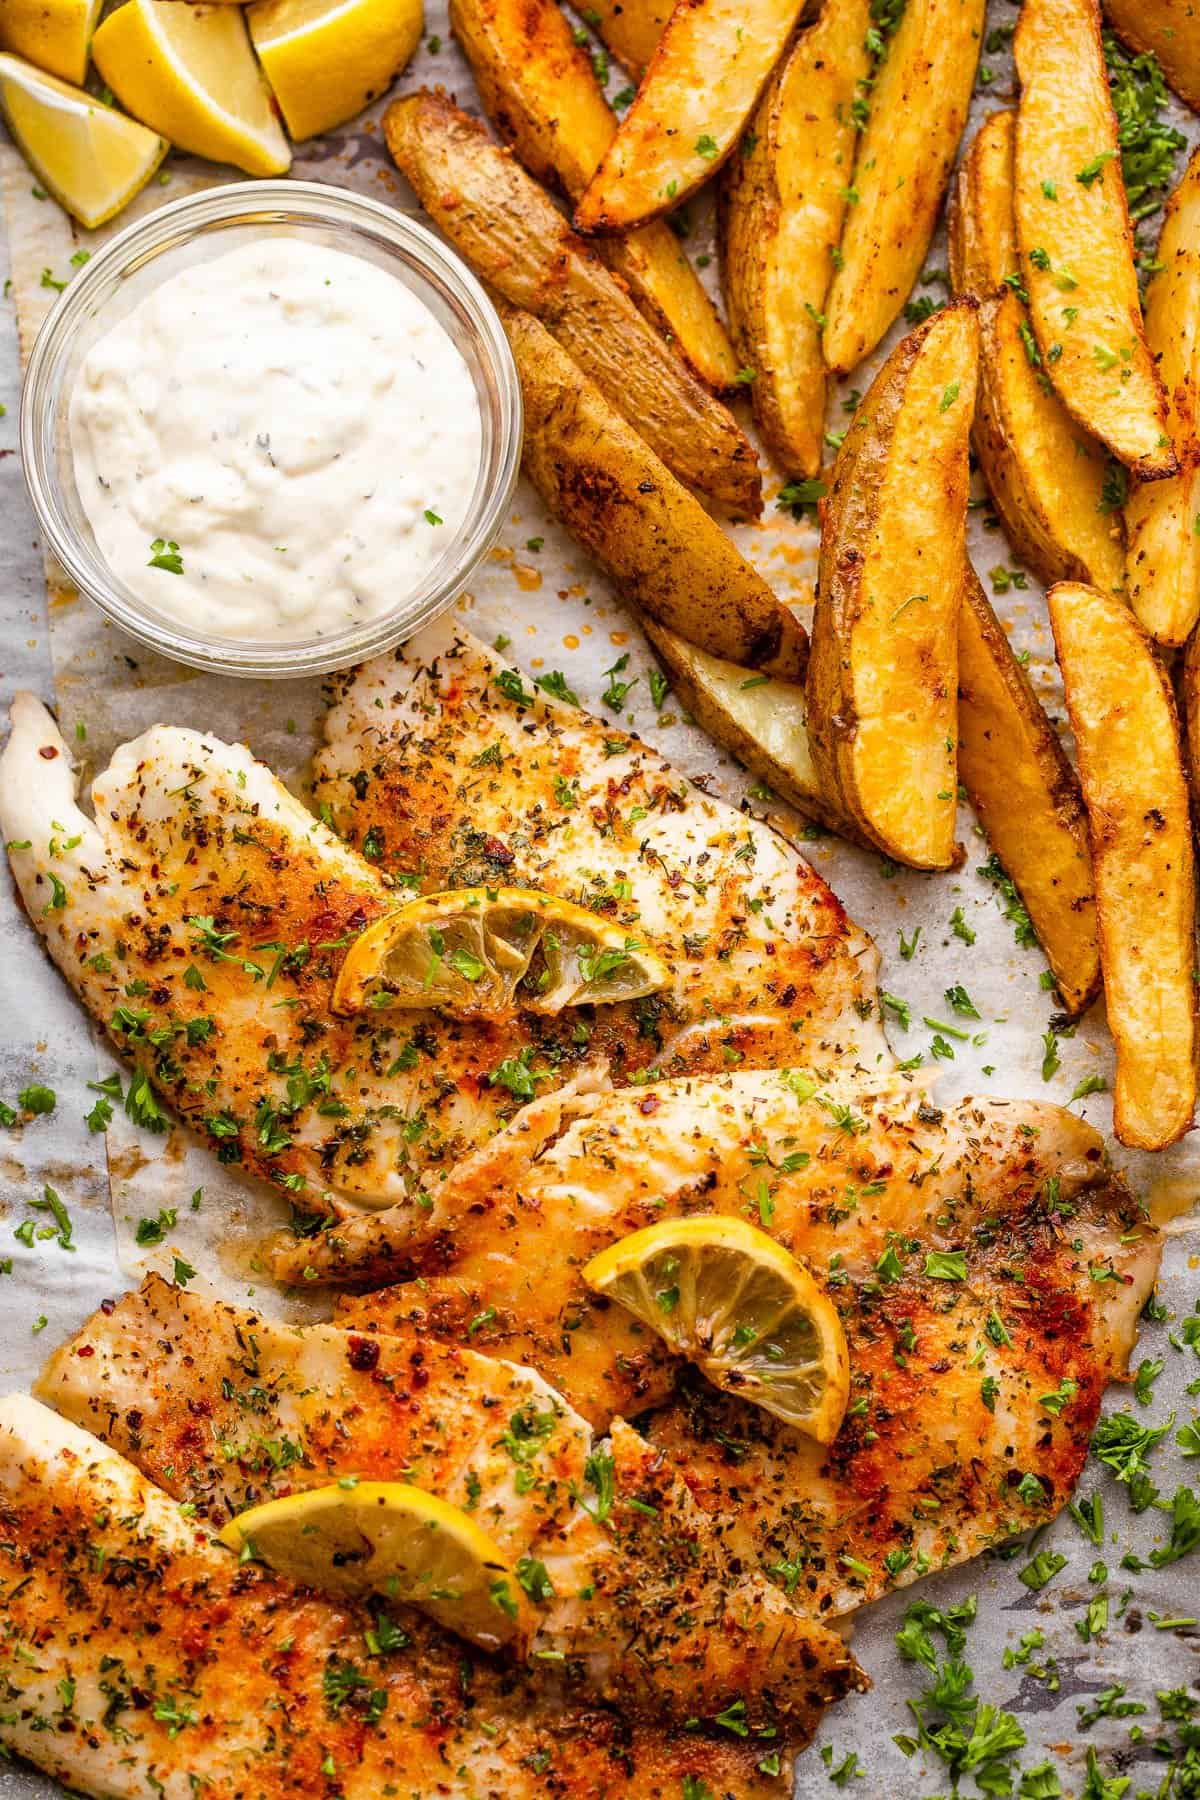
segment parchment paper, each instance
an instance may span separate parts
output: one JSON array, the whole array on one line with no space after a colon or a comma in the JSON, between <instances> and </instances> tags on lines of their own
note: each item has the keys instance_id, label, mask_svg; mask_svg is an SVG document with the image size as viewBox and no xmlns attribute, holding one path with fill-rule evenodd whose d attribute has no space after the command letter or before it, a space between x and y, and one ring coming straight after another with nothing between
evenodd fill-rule
<instances>
[{"instance_id":1,"label":"parchment paper","mask_svg":"<svg viewBox=\"0 0 1200 1800\"><path fill-rule=\"evenodd\" d=\"M1111 1123L1107 1092L1070 1101L1085 1076L1111 1077L1112 1055L1101 1002L1058 1045L1059 1067L1044 1080L1045 1037L1056 1009L1040 950L1018 947L994 889L978 872L988 849L966 805L958 821L968 858L961 872L930 877L897 870L830 837L813 838L685 718L672 696L656 712L646 676L654 665L633 617L522 483L496 549L460 610L482 638L510 637L512 657L533 672L560 668L585 704L600 713L608 669L624 656L623 682L636 677L620 721L660 746L682 770L789 831L883 951L882 987L910 1002L913 1027L892 1037L900 1056L931 1055L930 1018L963 1025L947 1007L945 989L962 983L982 1016L974 1041L950 1039L954 1060L938 1059L940 1099L981 1092L1069 1102L1106 1133ZM143 1137L119 1115L105 1137L87 1130L91 1082L114 1066L20 914L5 870L0 876L0 1097L10 1102L31 1079L55 1088L56 1111L0 1134L0 1259L0 1361L6 1386L26 1387L45 1352L100 1303L179 1251L226 1297L297 1315L256 1269L254 1243L279 1218L275 1199L252 1190L182 1132ZM1146 1736L1154 1735L1153 1690L1200 1681L1200 1626L1156 1630L1154 1621L1200 1614L1200 1553L1155 1575L1118 1572L1121 1551L1163 1539L1163 1514L1130 1515L1123 1490L1090 1464L1080 1491L1102 1490L1113 1543L1097 1553L1064 1514L1038 1544L1068 1556L1069 1566L1040 1594L1016 1580L1023 1562L982 1559L858 1613L855 1646L876 1690L833 1709L813 1749L797 1763L797 1795L823 1796L849 1750L857 1751L861 1774L845 1778L850 1792L915 1800L943 1789L944 1772L903 1754L891 1737L912 1727L904 1701L921 1683L895 1653L892 1633L915 1592L939 1605L978 1593L980 1615L967 1647L982 1696L1019 1714L1028 1739L1024 1767L1054 1757L1066 1794L1082 1792L1086 1745L1126 1744L1123 1722L1103 1719L1086 1734L1076 1728L1076 1700L1119 1681L1150 1706ZM151 655L51 579L49 597L15 455L17 367L14 316L24 354L72 268L71 256L109 234L80 233L53 202L37 199L29 169L7 141L0 144L13 288L0 320L0 545L4 566L1 699L28 685L56 704L88 774L104 767L113 746L162 719L246 742L302 794L320 715L320 683L250 684L205 677ZM1200 1301L1191 1201L1200 1193L1200 1151L1192 1139L1157 1158L1114 1154L1142 1194L1174 1212L1160 1292L1176 1316ZM414 211L416 202L385 156L375 110L352 127L298 149L293 174L359 189ZM733 534L782 595L807 608L815 569L816 530L774 507L781 477L769 475L766 518ZM1043 598L1031 574L995 601L1053 714L1063 712ZM1168 1346L1169 1325L1146 1326L1138 1356L1166 1358L1145 1420L1192 1421L1200 1404L1182 1391L1200 1372L1198 1356ZM441 81L474 111L478 102L438 1L427 8L427 39L396 91ZM235 173L174 156L116 227L150 208ZM1106 1554L1113 1623L1101 1641L1084 1644L1075 1628L1092 1594L1086 1571ZM51 1217L30 1207L50 1184L73 1217L72 1250L47 1237L26 1245L12 1236L25 1218L44 1228ZM970 547L979 574L1019 565L982 506L971 513ZM1003 1651L1036 1625L1047 1640L1031 1664L1057 1659L1057 1686L1024 1668L1003 1669ZM994 79L978 91L972 123L1013 96L1008 50L985 51ZM688 249L715 280L710 209L703 199L689 207ZM165 1206L177 1210L177 1228L149 1255L135 1245L136 1222ZM1168 1441L1155 1458L1163 1493L1200 1474ZM26 1770L0 1769L0 1795L25 1800L57 1790ZM1163 1768L1146 1744L1137 1754L1131 1791L1157 1788ZM847 386L830 403L829 431L845 429ZM989 26L1012 26L1015 10L994 0ZM950 929L958 907L976 938L970 945ZM1194 142L1200 131L1182 107L1172 115ZM883 352L853 378L863 390ZM927 266L945 269L941 237ZM1139 1407L1118 1390L1109 1405Z\"/></svg>"}]
</instances>

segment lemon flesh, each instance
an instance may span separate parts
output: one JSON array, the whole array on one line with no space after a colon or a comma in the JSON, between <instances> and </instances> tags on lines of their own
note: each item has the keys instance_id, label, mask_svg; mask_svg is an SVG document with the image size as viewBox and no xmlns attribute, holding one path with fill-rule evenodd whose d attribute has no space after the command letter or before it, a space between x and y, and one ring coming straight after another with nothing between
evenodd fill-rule
<instances>
[{"instance_id":1,"label":"lemon flesh","mask_svg":"<svg viewBox=\"0 0 1200 1800\"><path fill-rule=\"evenodd\" d=\"M38 68L76 85L82 85L87 71L89 45L103 0L3 0L0 10L0 49L25 57Z\"/></svg>"},{"instance_id":2,"label":"lemon flesh","mask_svg":"<svg viewBox=\"0 0 1200 1800\"><path fill-rule=\"evenodd\" d=\"M774 1240L741 1218L714 1215L667 1220L623 1238L596 1256L583 1270L584 1280L596 1291L626 1307L658 1334L670 1348L696 1365L715 1386L754 1403L822 1443L831 1443L840 1426L849 1397L849 1356L844 1330L836 1310L811 1274Z\"/></svg>"},{"instance_id":3,"label":"lemon flesh","mask_svg":"<svg viewBox=\"0 0 1200 1800\"><path fill-rule=\"evenodd\" d=\"M127 0L96 29L91 50L100 74L128 111L181 149L262 177L285 173L292 155L257 65L240 7L221 4L192 6L176 0Z\"/></svg>"},{"instance_id":4,"label":"lemon flesh","mask_svg":"<svg viewBox=\"0 0 1200 1800\"><path fill-rule=\"evenodd\" d=\"M409 61L419 43L423 26L422 0L257 0L246 12L252 42L292 137L301 140L324 133L352 118L386 90Z\"/></svg>"},{"instance_id":5,"label":"lemon flesh","mask_svg":"<svg viewBox=\"0 0 1200 1800\"><path fill-rule=\"evenodd\" d=\"M334 985L333 1010L346 1013L382 1007L438 1008L460 1016L497 1016L517 1006L543 1014L556 1014L568 1006L633 1000L661 988L669 978L666 965L624 930L572 902L536 890L480 887L452 890L413 901L375 922L352 944Z\"/></svg>"},{"instance_id":6,"label":"lemon flesh","mask_svg":"<svg viewBox=\"0 0 1200 1800\"><path fill-rule=\"evenodd\" d=\"M147 182L160 165L170 145L162 137L98 102L94 97L10 54L0 54L0 105L13 136L39 181L82 226L94 229L119 212Z\"/></svg>"},{"instance_id":7,"label":"lemon flesh","mask_svg":"<svg viewBox=\"0 0 1200 1800\"><path fill-rule=\"evenodd\" d=\"M335 1483L266 1502L235 1516L218 1535L222 1544L239 1553L246 1550L295 1584L357 1598L377 1594L419 1608L442 1625L483 1648L497 1650L522 1637L526 1622L521 1587L495 1541L458 1507L405 1483L362 1482L350 1485Z\"/></svg>"}]
</instances>

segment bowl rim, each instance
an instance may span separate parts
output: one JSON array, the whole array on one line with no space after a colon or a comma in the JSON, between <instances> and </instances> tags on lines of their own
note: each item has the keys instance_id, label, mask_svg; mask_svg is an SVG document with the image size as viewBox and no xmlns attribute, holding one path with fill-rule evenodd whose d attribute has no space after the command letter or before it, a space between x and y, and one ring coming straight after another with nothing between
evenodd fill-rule
<instances>
[{"instance_id":1,"label":"bowl rim","mask_svg":"<svg viewBox=\"0 0 1200 1800\"><path fill-rule=\"evenodd\" d=\"M169 202L127 225L91 255L52 307L38 330L22 379L18 425L22 473L43 541L73 586L133 638L173 660L204 671L242 678L289 679L329 672L386 652L444 611L461 594L501 530L519 471L523 430L522 394L513 354L498 311L482 284L458 255L423 220L375 198L324 183L284 178L221 183ZM56 505L60 477L55 454L43 455L48 436L53 446L71 389L53 378L102 284L120 282L171 249L227 227L253 225L284 226L297 221L367 233L408 267L418 296L423 282L461 316L471 342L457 345L477 383L481 377L489 393L493 454L482 456L464 534L387 614L330 636L276 643L203 634L153 612L107 568L98 549L85 545Z\"/></svg>"}]
</instances>

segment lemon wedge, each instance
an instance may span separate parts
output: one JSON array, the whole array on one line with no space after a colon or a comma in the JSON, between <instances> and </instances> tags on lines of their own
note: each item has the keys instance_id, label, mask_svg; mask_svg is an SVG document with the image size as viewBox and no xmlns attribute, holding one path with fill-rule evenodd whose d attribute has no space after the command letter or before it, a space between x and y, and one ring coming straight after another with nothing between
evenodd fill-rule
<instances>
[{"instance_id":1,"label":"lemon wedge","mask_svg":"<svg viewBox=\"0 0 1200 1800\"><path fill-rule=\"evenodd\" d=\"M193 5L174 0L127 0L96 29L91 52L100 74L128 111L185 151L235 166L256 177L280 174L290 167L291 153L256 62L240 7L223 4Z\"/></svg>"},{"instance_id":2,"label":"lemon wedge","mask_svg":"<svg viewBox=\"0 0 1200 1800\"><path fill-rule=\"evenodd\" d=\"M323 133L352 118L383 93L410 60L420 40L423 24L423 0L258 0L246 10L251 38L291 136L299 141Z\"/></svg>"},{"instance_id":3,"label":"lemon wedge","mask_svg":"<svg viewBox=\"0 0 1200 1800\"><path fill-rule=\"evenodd\" d=\"M0 10L0 49L24 56L40 69L76 85L82 85L87 71L89 45L103 0L3 0Z\"/></svg>"},{"instance_id":4,"label":"lemon wedge","mask_svg":"<svg viewBox=\"0 0 1200 1800\"><path fill-rule=\"evenodd\" d=\"M483 1649L495 1650L514 1643L526 1629L527 1612L518 1580L494 1540L460 1508L408 1484L389 1482L338 1482L263 1503L237 1515L219 1532L220 1541L235 1552L249 1552L292 1583L357 1598L377 1593L418 1609Z\"/></svg>"},{"instance_id":5,"label":"lemon wedge","mask_svg":"<svg viewBox=\"0 0 1200 1800\"><path fill-rule=\"evenodd\" d=\"M411 902L375 922L351 945L334 986L333 1010L349 1014L370 1007L438 1008L460 1016L495 1016L518 1006L542 1014L555 1014L570 1005L611 1003L639 998L663 986L669 977L665 964L625 930L576 904L537 890L475 887L440 892Z\"/></svg>"},{"instance_id":6,"label":"lemon wedge","mask_svg":"<svg viewBox=\"0 0 1200 1800\"><path fill-rule=\"evenodd\" d=\"M706 1214L662 1222L621 1239L596 1256L583 1270L584 1280L597 1292L620 1303L655 1331L671 1349L694 1363L715 1386L751 1401L821 1443L831 1443L840 1426L849 1397L849 1355L844 1330L836 1309L809 1272L775 1241L742 1218Z\"/></svg>"},{"instance_id":7,"label":"lemon wedge","mask_svg":"<svg viewBox=\"0 0 1200 1800\"><path fill-rule=\"evenodd\" d=\"M14 138L41 184L86 228L95 228L114 216L137 194L158 168L169 147L165 139L100 103L92 96L10 54L0 52L0 105Z\"/></svg>"}]
</instances>

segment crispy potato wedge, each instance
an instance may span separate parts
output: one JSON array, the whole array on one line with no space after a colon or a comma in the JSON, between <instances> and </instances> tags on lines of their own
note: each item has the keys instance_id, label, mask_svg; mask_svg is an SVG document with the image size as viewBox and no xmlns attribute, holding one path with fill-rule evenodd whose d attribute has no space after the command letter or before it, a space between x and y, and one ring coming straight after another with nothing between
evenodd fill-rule
<instances>
[{"instance_id":1,"label":"crispy potato wedge","mask_svg":"<svg viewBox=\"0 0 1200 1800\"><path fill-rule=\"evenodd\" d=\"M1146 630L1159 642L1173 647L1186 641L1200 617L1200 536L1196 535L1200 508L1200 447L1197 443L1197 399L1200 394L1200 156L1194 156L1167 206L1156 257L1159 269L1148 286L1145 319L1147 340L1168 395L1168 426L1181 472L1167 479L1133 485L1125 511L1128 542L1126 585L1128 600Z\"/></svg>"},{"instance_id":2,"label":"crispy potato wedge","mask_svg":"<svg viewBox=\"0 0 1200 1800\"><path fill-rule=\"evenodd\" d=\"M587 18L613 56L639 83L644 75L673 9L674 0L596 0L586 8Z\"/></svg>"},{"instance_id":3,"label":"crispy potato wedge","mask_svg":"<svg viewBox=\"0 0 1200 1800\"><path fill-rule=\"evenodd\" d=\"M979 129L958 174L950 220L949 261L956 294L972 293L979 299L981 338L979 391L971 441L1004 529L1018 555L1045 582L1079 578L1111 592L1123 579L1124 561L1118 500L1106 480L1107 452L1072 419L1041 373L1031 366L1026 345L1030 328L1024 302L1007 280L1019 274L1012 187L1015 113L993 113Z\"/></svg>"},{"instance_id":4,"label":"crispy potato wedge","mask_svg":"<svg viewBox=\"0 0 1200 1800\"><path fill-rule=\"evenodd\" d=\"M1186 767L1191 797L1193 818L1200 823L1200 626L1193 632L1178 666L1179 700L1183 716L1186 756Z\"/></svg>"},{"instance_id":5,"label":"crispy potato wedge","mask_svg":"<svg viewBox=\"0 0 1200 1800\"><path fill-rule=\"evenodd\" d=\"M803 10L805 0L678 0L655 50L637 94L599 168L576 207L574 225L588 234L625 231L673 208L711 177L735 146L765 84Z\"/></svg>"},{"instance_id":6,"label":"crispy potato wedge","mask_svg":"<svg viewBox=\"0 0 1200 1800\"><path fill-rule=\"evenodd\" d=\"M1192 109L1200 109L1200 10L1193 0L1104 0L1103 10L1108 24L1129 49L1137 53L1149 52L1155 56L1169 85Z\"/></svg>"},{"instance_id":7,"label":"crispy potato wedge","mask_svg":"<svg viewBox=\"0 0 1200 1800\"><path fill-rule=\"evenodd\" d=\"M422 90L392 104L384 115L384 133L390 152L430 215L472 267L511 303L535 314L679 479L745 517L761 513L761 479L756 453L729 411L696 380L653 330L594 251L573 233L547 194L482 127L441 94Z\"/></svg>"},{"instance_id":8,"label":"crispy potato wedge","mask_svg":"<svg viewBox=\"0 0 1200 1800\"><path fill-rule=\"evenodd\" d=\"M991 844L1020 893L1069 1013L1080 1014L1094 997L1100 985L1100 958L1091 854L1086 816L1078 780L1057 736L974 573L969 567L959 626L958 760L961 779Z\"/></svg>"},{"instance_id":9,"label":"crispy potato wedge","mask_svg":"<svg viewBox=\"0 0 1200 1800\"><path fill-rule=\"evenodd\" d=\"M486 113L535 179L558 185L571 200L578 197L595 171L617 131L617 121L600 88L589 56L577 42L556 0L450 0L450 22L471 66ZM658 220L625 237L602 240L598 247L605 262L623 277L640 309L673 343L700 378L713 387L727 390L736 385L737 365L728 335L673 231Z\"/></svg>"},{"instance_id":10,"label":"crispy potato wedge","mask_svg":"<svg viewBox=\"0 0 1200 1800\"><path fill-rule=\"evenodd\" d=\"M533 316L505 307L503 317L521 379L525 407L524 470L548 508L612 578L622 596L650 616L715 655L796 678L804 671L807 635L723 531Z\"/></svg>"},{"instance_id":11,"label":"crispy potato wedge","mask_svg":"<svg viewBox=\"0 0 1200 1800\"><path fill-rule=\"evenodd\" d=\"M821 789L807 736L804 686L770 677L711 655L650 619L642 627L671 678L672 687L697 723L803 816L842 836L863 842L851 822Z\"/></svg>"},{"instance_id":12,"label":"crispy potato wedge","mask_svg":"<svg viewBox=\"0 0 1200 1800\"><path fill-rule=\"evenodd\" d=\"M820 471L824 436L826 376L821 344L821 320L847 205L846 194L858 136L850 108L871 67L865 39L871 23L871 0L827 0L817 24L802 30L770 79L739 154L725 166L719 218L723 281L730 322L741 364L756 373L749 389L757 425L773 457L785 472L814 476Z\"/></svg>"},{"instance_id":13,"label":"crispy potato wedge","mask_svg":"<svg viewBox=\"0 0 1200 1800\"><path fill-rule=\"evenodd\" d=\"M839 451L823 512L818 586L807 687L809 733L820 783L866 838L896 860L920 868L949 868L955 856L958 616L964 587L969 432L974 405L979 329L974 302L960 301L935 314L896 346L866 395Z\"/></svg>"},{"instance_id":14,"label":"crispy potato wedge","mask_svg":"<svg viewBox=\"0 0 1200 1800\"><path fill-rule=\"evenodd\" d=\"M1021 11L1013 47L1021 88L1016 131L1014 189L1018 239L1033 331L1044 369L1073 417L1144 478L1172 474L1176 463L1167 428L1165 395L1146 343L1133 258L1133 239L1121 170L1116 123L1109 91L1096 0L1028 0Z\"/></svg>"},{"instance_id":15,"label":"crispy potato wedge","mask_svg":"<svg viewBox=\"0 0 1200 1800\"><path fill-rule=\"evenodd\" d=\"M830 369L848 374L879 344L907 299L925 259L966 122L982 39L987 0L908 0L870 93L870 114L858 142L852 189L858 199L847 209L839 259L825 307L824 355Z\"/></svg>"},{"instance_id":16,"label":"crispy potato wedge","mask_svg":"<svg viewBox=\"0 0 1200 1800\"><path fill-rule=\"evenodd\" d=\"M1187 792L1174 702L1168 680L1149 640L1123 602L1084 585L1065 583L1051 589L1048 604L1078 757L1092 849L1101 955L1108 1019L1116 1051L1113 1127L1120 1143L1143 1149L1159 1149L1175 1141L1191 1126L1196 1097L1194 861Z\"/></svg>"}]
</instances>

